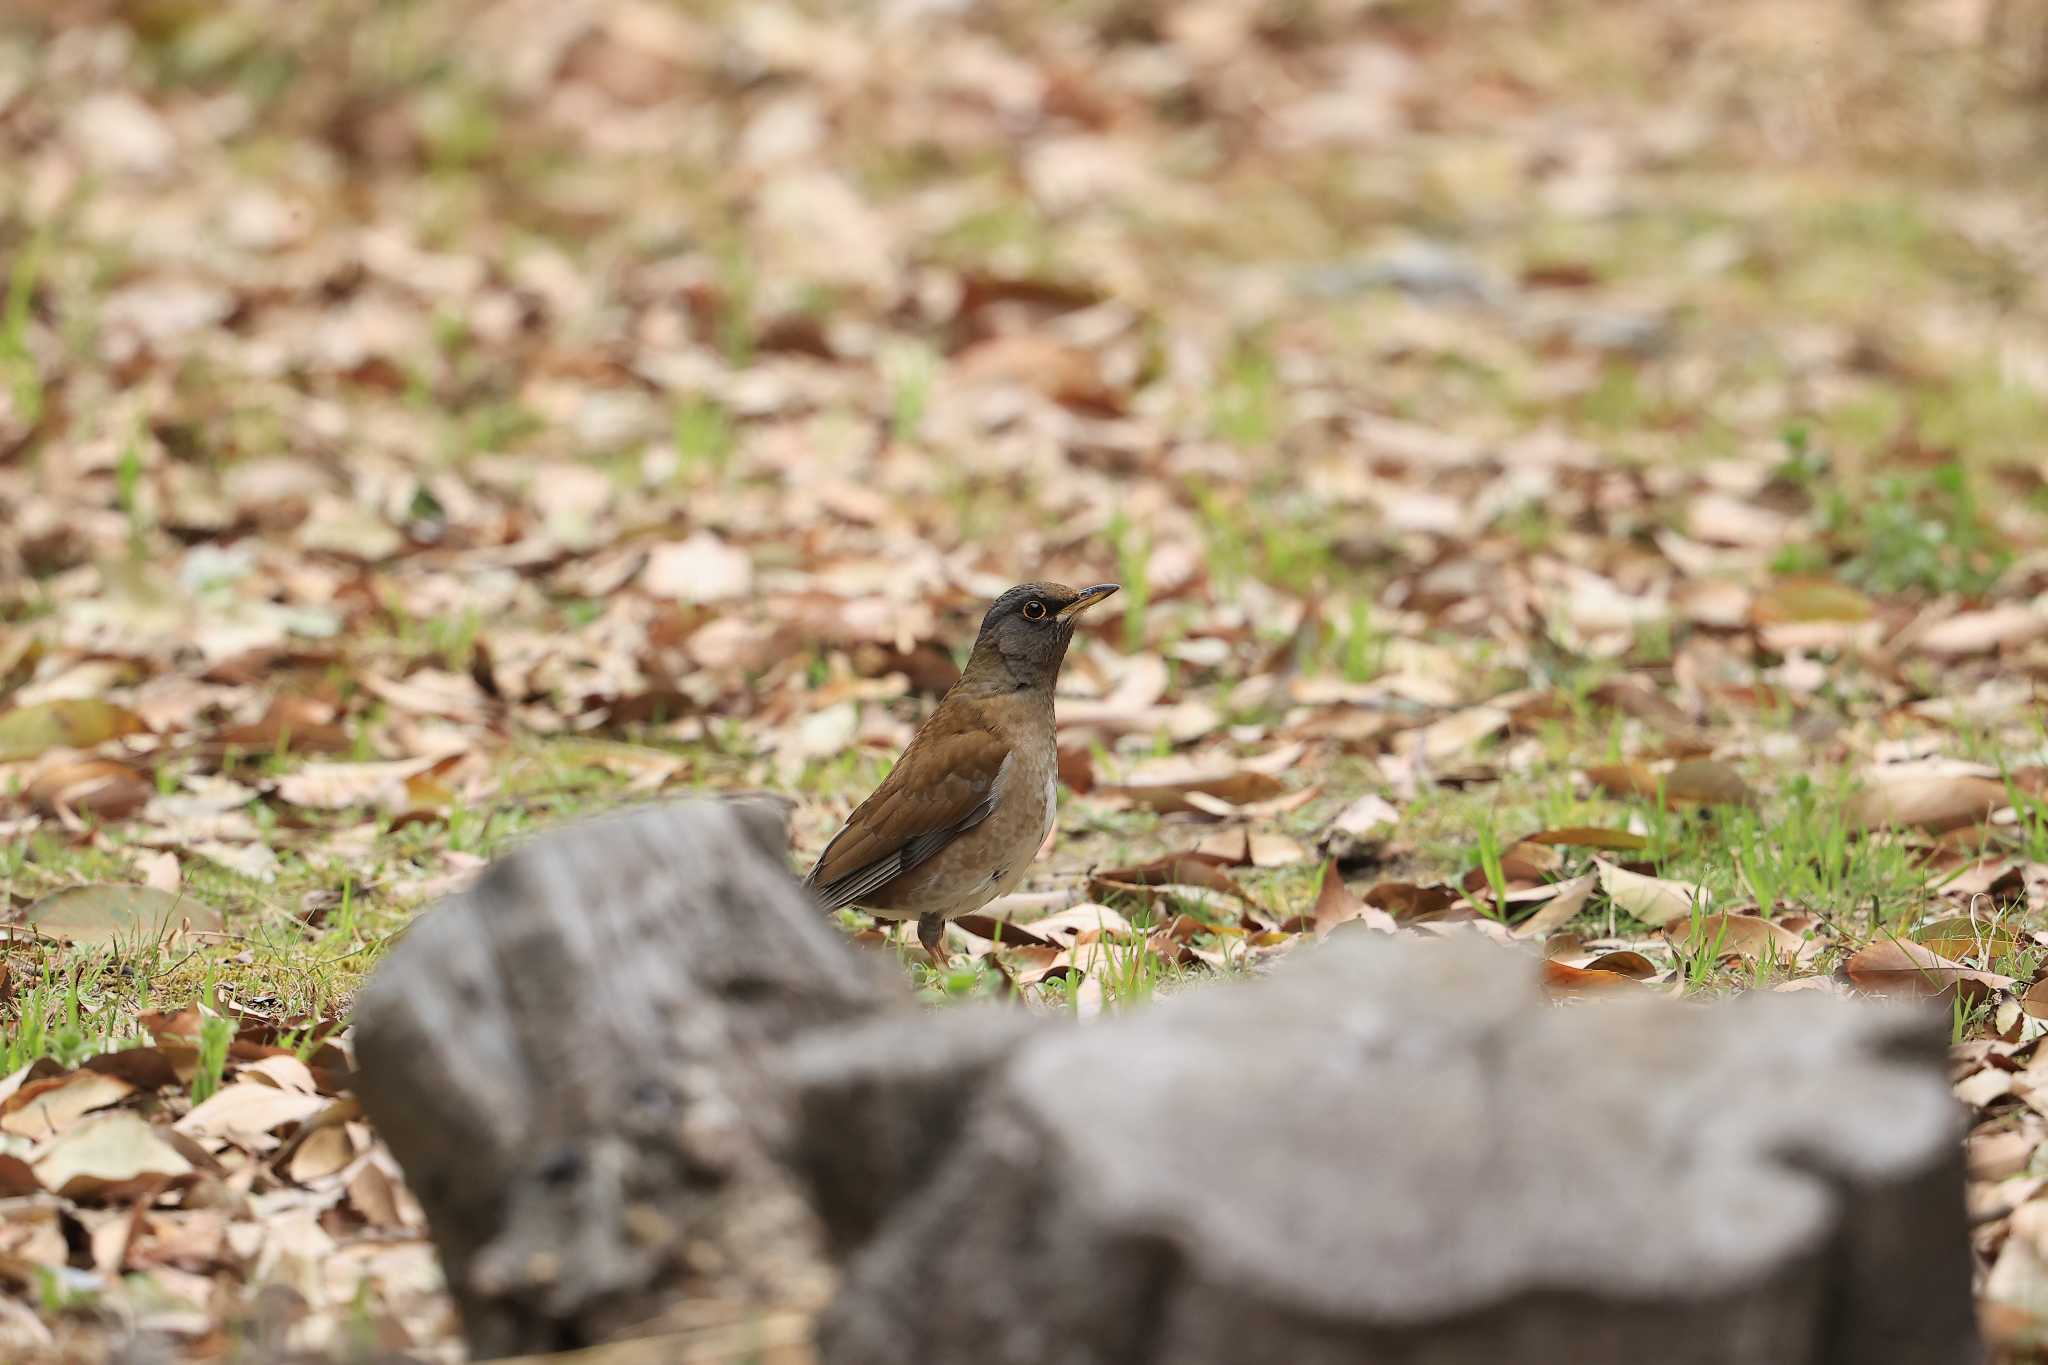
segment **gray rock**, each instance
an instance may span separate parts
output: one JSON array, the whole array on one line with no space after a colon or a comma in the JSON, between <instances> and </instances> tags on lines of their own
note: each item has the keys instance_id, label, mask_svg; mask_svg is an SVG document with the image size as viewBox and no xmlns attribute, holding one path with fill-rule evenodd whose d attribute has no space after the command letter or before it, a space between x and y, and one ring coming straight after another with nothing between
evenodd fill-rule
<instances>
[{"instance_id":1,"label":"gray rock","mask_svg":"<svg viewBox=\"0 0 2048 1365\"><path fill-rule=\"evenodd\" d=\"M1089 1030L1045 1031L971 1089L971 1107L944 1122L944 1150L881 1218L848 1189L818 1198L843 1243L874 1230L854 1254L820 1340L835 1365L885 1361L1282 1363L1959 1361L1975 1357L1956 1112L1941 1075L1943 1032L1924 1015L1801 997L1761 998L1706 1010L1657 1001L1559 1010L1540 999L1527 961L1490 948L1363 939L1310 951L1266 980L1207 989ZM862 1173L812 1158L813 1179L858 1182ZM910 1062L901 1089L918 1106L928 1062ZM803 1103L811 1122L843 1123L834 1106ZM890 1089L871 1069L861 1084L882 1105Z\"/></svg>"},{"instance_id":2,"label":"gray rock","mask_svg":"<svg viewBox=\"0 0 2048 1365\"><path fill-rule=\"evenodd\" d=\"M1540 995L1530 959L1479 943L1336 935L1255 981L1216 984L1083 1029L1014 1008L908 1010L892 976L846 944L786 867L784 809L760 801L657 808L535 841L414 927L362 992L356 1016L361 1098L427 1211L475 1358L623 1338L697 1297L770 1312L799 1352L804 1311L825 1304L817 1341L831 1365L1032 1365L1611 1362L1919 1363L1976 1360L1957 1110L1943 1079L1945 1022L1928 1014L1806 996L1765 996L1705 1008L1657 1000L1558 1009Z\"/></svg>"},{"instance_id":3,"label":"gray rock","mask_svg":"<svg viewBox=\"0 0 2048 1365\"><path fill-rule=\"evenodd\" d=\"M869 1239L891 1211L914 1197L928 1176L943 1164L985 1082L1047 1028L1045 1020L1018 1009L961 1007L941 1015L893 1016L849 1030L823 1033L796 1044L779 1063L780 1078L796 1096L797 1116L789 1132L799 1147L784 1154L807 1177L812 1199L837 1252L845 1253Z\"/></svg>"},{"instance_id":4,"label":"gray rock","mask_svg":"<svg viewBox=\"0 0 2048 1365\"><path fill-rule=\"evenodd\" d=\"M1373 289L1388 288L1428 301L1449 301L1499 307L1510 301L1515 291L1463 250L1445 243L1422 239L1401 240L1366 255L1309 268L1300 276L1300 288L1321 298L1348 298Z\"/></svg>"},{"instance_id":5,"label":"gray rock","mask_svg":"<svg viewBox=\"0 0 2048 1365\"><path fill-rule=\"evenodd\" d=\"M422 917L376 972L357 1002L358 1093L427 1213L474 1357L561 1349L611 1338L692 1292L780 1305L820 1300L828 1287L815 1223L785 1170L769 1153L788 1111L766 1062L777 1046L804 1031L864 1019L899 997L831 926L787 868L782 814L766 803L695 803L639 811L541 839L490 868L477 885Z\"/></svg>"}]
</instances>

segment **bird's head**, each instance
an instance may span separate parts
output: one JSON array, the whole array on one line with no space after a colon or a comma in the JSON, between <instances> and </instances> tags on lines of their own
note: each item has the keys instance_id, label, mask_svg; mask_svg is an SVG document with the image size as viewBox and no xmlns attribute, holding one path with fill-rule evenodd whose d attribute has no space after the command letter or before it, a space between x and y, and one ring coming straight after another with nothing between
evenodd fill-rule
<instances>
[{"instance_id":1,"label":"bird's head","mask_svg":"<svg viewBox=\"0 0 2048 1365\"><path fill-rule=\"evenodd\" d=\"M1084 612L1120 589L1118 584L1105 583L1077 589L1058 583L1038 582L1017 585L997 598L985 616L963 677L986 689L1004 690L1052 687L1079 620Z\"/></svg>"}]
</instances>

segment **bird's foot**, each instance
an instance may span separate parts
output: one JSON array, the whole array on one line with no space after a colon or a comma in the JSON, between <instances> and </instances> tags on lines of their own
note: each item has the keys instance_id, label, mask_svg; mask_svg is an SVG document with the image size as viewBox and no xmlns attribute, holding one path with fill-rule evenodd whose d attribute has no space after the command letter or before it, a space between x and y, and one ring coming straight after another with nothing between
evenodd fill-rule
<instances>
[{"instance_id":1,"label":"bird's foot","mask_svg":"<svg viewBox=\"0 0 2048 1365\"><path fill-rule=\"evenodd\" d=\"M943 945L946 921L942 916L927 914L919 917L917 929L918 939L937 969L942 973L950 969L950 959Z\"/></svg>"}]
</instances>

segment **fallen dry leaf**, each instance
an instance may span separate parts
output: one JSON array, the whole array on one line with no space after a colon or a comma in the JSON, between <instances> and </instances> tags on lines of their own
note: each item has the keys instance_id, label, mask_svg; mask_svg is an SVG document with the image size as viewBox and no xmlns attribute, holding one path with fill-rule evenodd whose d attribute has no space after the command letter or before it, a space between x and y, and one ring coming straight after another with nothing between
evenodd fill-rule
<instances>
[{"instance_id":1,"label":"fallen dry leaf","mask_svg":"<svg viewBox=\"0 0 2048 1365\"><path fill-rule=\"evenodd\" d=\"M1844 965L1844 973L1859 988L1875 993L1933 997L1955 989L1976 999L1991 991L2007 989L2014 984L2013 978L1970 968L1911 941L1889 938L1876 941L1852 955Z\"/></svg>"},{"instance_id":2,"label":"fallen dry leaf","mask_svg":"<svg viewBox=\"0 0 2048 1365\"><path fill-rule=\"evenodd\" d=\"M1635 873L1603 860L1595 860L1601 888L1615 906L1636 920L1660 927L1680 917L1689 917L1710 903L1710 892L1703 886Z\"/></svg>"},{"instance_id":3,"label":"fallen dry leaf","mask_svg":"<svg viewBox=\"0 0 2048 1365\"><path fill-rule=\"evenodd\" d=\"M2004 784L1988 778L1965 776L1885 779L1880 773L1850 802L1849 811L1851 822L1859 828L1904 827L1939 833L1980 822L2011 800Z\"/></svg>"},{"instance_id":4,"label":"fallen dry leaf","mask_svg":"<svg viewBox=\"0 0 2048 1365\"><path fill-rule=\"evenodd\" d=\"M278 1145L269 1133L283 1125L299 1123L328 1106L322 1096L253 1082L239 1082L223 1087L174 1124L175 1131L203 1142L229 1141L252 1152L266 1152Z\"/></svg>"},{"instance_id":5,"label":"fallen dry leaf","mask_svg":"<svg viewBox=\"0 0 2048 1365\"><path fill-rule=\"evenodd\" d=\"M1534 940L1543 937L1567 924L1582 911L1600 882L1596 873L1588 873L1566 881L1553 884L1552 889L1555 894L1526 919L1516 925L1513 931L1515 937Z\"/></svg>"},{"instance_id":6,"label":"fallen dry leaf","mask_svg":"<svg viewBox=\"0 0 2048 1365\"><path fill-rule=\"evenodd\" d=\"M62 698L17 708L0 715L0 763L35 757L55 748L89 749L116 738L145 732L146 727L141 718L128 708L105 701L87 698Z\"/></svg>"},{"instance_id":7,"label":"fallen dry leaf","mask_svg":"<svg viewBox=\"0 0 2048 1365\"><path fill-rule=\"evenodd\" d=\"M21 921L43 936L74 944L133 944L159 941L187 925L196 931L219 932L225 925L219 912L189 894L173 894L143 885L104 884L75 887L46 897L22 912Z\"/></svg>"},{"instance_id":8,"label":"fallen dry leaf","mask_svg":"<svg viewBox=\"0 0 2048 1365\"><path fill-rule=\"evenodd\" d=\"M52 814L73 817L87 815L104 820L123 820L144 808L154 793L154 786L144 775L124 764L102 759L87 759L44 767L29 784L24 793L34 805Z\"/></svg>"},{"instance_id":9,"label":"fallen dry leaf","mask_svg":"<svg viewBox=\"0 0 2048 1365\"><path fill-rule=\"evenodd\" d=\"M1520 842L1534 844L1593 848L1612 851L1637 851L1648 847L1649 840L1644 836L1623 830L1581 827L1567 827L1540 831L1524 837Z\"/></svg>"},{"instance_id":10,"label":"fallen dry leaf","mask_svg":"<svg viewBox=\"0 0 2048 1365\"><path fill-rule=\"evenodd\" d=\"M59 1134L90 1111L113 1105L135 1093L136 1087L118 1076L80 1069L69 1074L26 1083L0 1106L0 1131L39 1141Z\"/></svg>"},{"instance_id":11,"label":"fallen dry leaf","mask_svg":"<svg viewBox=\"0 0 2048 1365\"><path fill-rule=\"evenodd\" d=\"M1312 912L1313 932L1317 938L1325 938L1339 925L1353 921L1362 921L1368 929L1390 933L1398 930L1394 918L1383 909L1365 903L1346 887L1336 861L1325 862L1319 893Z\"/></svg>"},{"instance_id":12,"label":"fallen dry leaf","mask_svg":"<svg viewBox=\"0 0 2048 1365\"><path fill-rule=\"evenodd\" d=\"M1175 885L1191 886L1220 893L1250 905L1258 903L1232 877L1212 861L1192 853L1165 856L1142 865L1098 871L1090 877L1090 890L1096 894L1112 893L1130 888Z\"/></svg>"},{"instance_id":13,"label":"fallen dry leaf","mask_svg":"<svg viewBox=\"0 0 2048 1365\"><path fill-rule=\"evenodd\" d=\"M54 1141L33 1164L33 1172L43 1188L64 1197L85 1201L116 1199L191 1173L193 1167L142 1118L132 1113L118 1111L82 1120Z\"/></svg>"},{"instance_id":14,"label":"fallen dry leaf","mask_svg":"<svg viewBox=\"0 0 2048 1365\"><path fill-rule=\"evenodd\" d=\"M1659 798L1670 803L1717 805L1746 805L1754 802L1754 793L1729 765L1712 759L1687 759L1661 771L1640 763L1600 765L1586 769L1587 777L1603 790L1617 796Z\"/></svg>"},{"instance_id":15,"label":"fallen dry leaf","mask_svg":"<svg viewBox=\"0 0 2048 1365\"><path fill-rule=\"evenodd\" d=\"M1556 997L1575 998L1596 995L1638 992L1643 990L1641 982L1629 975L1607 969L1583 969L1546 959L1541 966L1541 979L1546 990Z\"/></svg>"},{"instance_id":16,"label":"fallen dry leaf","mask_svg":"<svg viewBox=\"0 0 2048 1365\"><path fill-rule=\"evenodd\" d=\"M1756 915L1733 913L1716 913L1694 917L1690 914L1674 918L1662 927L1666 939L1686 952L1714 952L1717 957L1732 955L1751 961L1770 960L1782 966L1806 965L1826 944Z\"/></svg>"}]
</instances>

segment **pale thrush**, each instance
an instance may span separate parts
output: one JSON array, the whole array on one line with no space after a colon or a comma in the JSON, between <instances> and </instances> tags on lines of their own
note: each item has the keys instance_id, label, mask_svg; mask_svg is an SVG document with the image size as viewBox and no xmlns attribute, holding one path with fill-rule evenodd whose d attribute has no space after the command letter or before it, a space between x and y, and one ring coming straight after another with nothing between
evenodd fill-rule
<instances>
[{"instance_id":1,"label":"pale thrush","mask_svg":"<svg viewBox=\"0 0 2048 1365\"><path fill-rule=\"evenodd\" d=\"M1080 614L1119 589L1107 583L1080 589L1040 581L1014 587L993 602L961 676L922 725L881 785L858 806L828 844L806 880L829 910L854 904L882 918L917 919L919 941L938 964L946 961L940 945L946 922L979 909L1017 886L1054 826L1057 782L1054 687Z\"/></svg>"}]
</instances>

